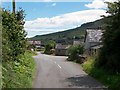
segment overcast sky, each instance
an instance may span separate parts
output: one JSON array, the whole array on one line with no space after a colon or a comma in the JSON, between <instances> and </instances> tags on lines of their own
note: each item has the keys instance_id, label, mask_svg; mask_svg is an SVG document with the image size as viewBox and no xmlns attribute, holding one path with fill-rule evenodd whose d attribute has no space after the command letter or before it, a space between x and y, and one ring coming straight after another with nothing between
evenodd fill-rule
<instances>
[{"instance_id":1,"label":"overcast sky","mask_svg":"<svg viewBox=\"0 0 120 90\"><path fill-rule=\"evenodd\" d=\"M114 1L112 0L76 0L76 2L72 2L72 0L68 0L63 2L61 2L58 0L34 0L34 2L29 0L29 3L28 0L24 0L24 3L22 0L18 0L16 4L17 8L22 7L25 11L26 17L25 22L26 20L24 27L28 34L27 37L32 37L36 35L41 35L55 32L62 31L73 28L77 27L84 23L94 21L101 18L101 15L107 15L106 12L107 5L103 2L108 1ZM8 0L5 1L7 2L2 2L2 7L7 8L5 9L11 10L11 6L12 6L11 2L8 2Z\"/></svg>"}]
</instances>

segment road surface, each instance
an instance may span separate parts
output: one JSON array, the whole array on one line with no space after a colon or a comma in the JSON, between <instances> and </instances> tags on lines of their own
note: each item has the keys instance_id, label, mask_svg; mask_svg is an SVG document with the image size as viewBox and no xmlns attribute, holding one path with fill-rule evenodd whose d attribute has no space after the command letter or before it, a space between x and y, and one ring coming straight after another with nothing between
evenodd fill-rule
<instances>
[{"instance_id":1,"label":"road surface","mask_svg":"<svg viewBox=\"0 0 120 90\"><path fill-rule=\"evenodd\" d=\"M33 86L33 88L86 88L86 90L105 90L101 88L106 88L103 85L91 77L89 76L83 71L81 66L80 65L73 62L66 61L66 58L68 57L62 56L55 56L47 55L39 53L38 54L38 55L34 57L36 64L36 74Z\"/></svg>"}]
</instances>

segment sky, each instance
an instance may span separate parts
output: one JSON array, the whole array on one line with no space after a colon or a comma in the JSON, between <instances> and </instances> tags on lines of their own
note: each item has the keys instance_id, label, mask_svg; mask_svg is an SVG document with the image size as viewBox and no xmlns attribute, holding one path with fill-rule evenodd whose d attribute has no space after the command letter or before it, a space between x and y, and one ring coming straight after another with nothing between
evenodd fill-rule
<instances>
[{"instance_id":1,"label":"sky","mask_svg":"<svg viewBox=\"0 0 120 90\"><path fill-rule=\"evenodd\" d=\"M25 18L25 23L24 28L28 34L27 37L32 37L38 35L42 35L66 30L80 26L84 23L91 22L102 18L101 15L109 15L106 13L107 5L103 2L108 1L114 1L112 0L77 0L71 1L73 0L64 0L64 2L61 0L62 1L56 0L57 1L49 0L34 0L34 3L33 0L29 0L29 3L28 0L16 0L16 9L17 11L20 7L25 10L26 17ZM12 5L11 0L4 0L2 3L2 7L8 10L12 10Z\"/></svg>"}]
</instances>

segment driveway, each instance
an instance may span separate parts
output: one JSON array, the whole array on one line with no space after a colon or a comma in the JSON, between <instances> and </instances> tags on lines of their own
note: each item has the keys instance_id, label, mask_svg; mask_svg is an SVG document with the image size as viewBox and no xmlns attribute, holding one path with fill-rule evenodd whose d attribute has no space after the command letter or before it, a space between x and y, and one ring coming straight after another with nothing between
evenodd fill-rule
<instances>
[{"instance_id":1,"label":"driveway","mask_svg":"<svg viewBox=\"0 0 120 90\"><path fill-rule=\"evenodd\" d=\"M62 56L55 56L47 55L39 53L38 54L38 55L34 57L36 64L36 74L33 86L33 88L84 88L84 90L105 90L105 87L103 85L93 78L89 76L85 73L80 65L73 62L66 61L66 58L68 57Z\"/></svg>"}]
</instances>

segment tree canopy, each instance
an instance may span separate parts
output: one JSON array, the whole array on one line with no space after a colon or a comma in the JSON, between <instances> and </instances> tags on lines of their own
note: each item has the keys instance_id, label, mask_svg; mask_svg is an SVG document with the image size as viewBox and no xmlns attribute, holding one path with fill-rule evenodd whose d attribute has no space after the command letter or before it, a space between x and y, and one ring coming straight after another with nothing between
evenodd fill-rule
<instances>
[{"instance_id":1,"label":"tree canopy","mask_svg":"<svg viewBox=\"0 0 120 90\"><path fill-rule=\"evenodd\" d=\"M12 13L9 11L2 9L2 37L2 67L3 71L2 69L3 86L2 86L3 88L8 87L10 87L11 83L13 83L14 80L13 80L18 70L18 74L19 72L18 67L19 69L19 67L24 65L26 63L23 63L23 59L21 59L21 56L24 55L26 48L26 33L23 26L24 12L20 10L20 11L17 12L17 14ZM20 14L21 16L21 17L19 16Z\"/></svg>"},{"instance_id":2,"label":"tree canopy","mask_svg":"<svg viewBox=\"0 0 120 90\"><path fill-rule=\"evenodd\" d=\"M98 61L98 66L102 67L113 72L117 73L119 72L120 74L120 55L119 57L120 53L120 42L119 44L120 36L120 1L112 3L108 2L110 3L106 3L108 4L108 8L107 13L109 13L109 16L108 17L110 18L104 17L107 18L105 22L106 24L105 30L103 36L103 46L100 53Z\"/></svg>"}]
</instances>

